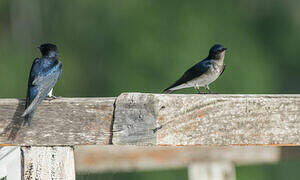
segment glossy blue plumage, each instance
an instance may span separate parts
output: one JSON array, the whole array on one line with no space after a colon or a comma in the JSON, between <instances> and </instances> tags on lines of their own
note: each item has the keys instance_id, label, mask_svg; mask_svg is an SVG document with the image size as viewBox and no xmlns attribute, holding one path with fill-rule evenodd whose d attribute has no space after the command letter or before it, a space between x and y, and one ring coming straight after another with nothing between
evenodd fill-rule
<instances>
[{"instance_id":1,"label":"glossy blue plumage","mask_svg":"<svg viewBox=\"0 0 300 180\"><path fill-rule=\"evenodd\" d=\"M58 61L57 50L55 45L44 44L45 47L41 46L41 50L43 57L35 59L33 63L31 68L28 82L28 86L26 102L26 108L22 116L24 116L29 126L33 117L34 111L41 102L41 101L45 99L48 93L52 90L59 78L61 74L62 70L62 64Z\"/></svg>"}]
</instances>

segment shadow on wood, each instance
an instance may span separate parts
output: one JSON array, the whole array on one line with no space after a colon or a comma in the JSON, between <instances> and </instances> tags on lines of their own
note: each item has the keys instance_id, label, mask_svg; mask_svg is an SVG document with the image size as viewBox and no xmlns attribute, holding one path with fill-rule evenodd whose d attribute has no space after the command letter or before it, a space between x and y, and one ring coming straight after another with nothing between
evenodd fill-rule
<instances>
[{"instance_id":1,"label":"shadow on wood","mask_svg":"<svg viewBox=\"0 0 300 180\"><path fill-rule=\"evenodd\" d=\"M20 116L24 108L23 104L24 100L10 99L4 99L0 100L0 145L35 146L67 145L86 144L108 144L111 136L111 126L113 110L113 105L115 98L61 98L50 101L45 99L39 106L36 111L30 127L22 125L25 119Z\"/></svg>"},{"instance_id":2,"label":"shadow on wood","mask_svg":"<svg viewBox=\"0 0 300 180\"><path fill-rule=\"evenodd\" d=\"M1 136L8 136L7 140L12 141L14 141L19 131L23 125L24 120L21 116L24 110L24 101L20 99L18 99L18 104L16 110L10 123L9 123L1 134Z\"/></svg>"},{"instance_id":3,"label":"shadow on wood","mask_svg":"<svg viewBox=\"0 0 300 180\"><path fill-rule=\"evenodd\" d=\"M109 144L120 145L176 146L184 146L197 145L206 146L249 145L294 146L300 145L300 120L300 95L195 95L174 94L172 95L158 94L130 93L124 93L116 98L62 98L51 101L44 100L37 109L31 126L21 126L23 119L19 117L23 109L21 101L16 99L0 99L0 141L0 145L42 146L63 145Z\"/></svg>"}]
</instances>

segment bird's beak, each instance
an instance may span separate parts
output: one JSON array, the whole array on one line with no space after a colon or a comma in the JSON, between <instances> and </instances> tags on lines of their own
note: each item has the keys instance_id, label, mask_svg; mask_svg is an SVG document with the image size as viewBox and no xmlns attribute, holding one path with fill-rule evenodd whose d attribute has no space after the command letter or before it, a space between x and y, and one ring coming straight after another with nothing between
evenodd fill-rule
<instances>
[{"instance_id":1,"label":"bird's beak","mask_svg":"<svg viewBox=\"0 0 300 180\"><path fill-rule=\"evenodd\" d=\"M36 48L40 49L40 46L36 47Z\"/></svg>"},{"instance_id":2,"label":"bird's beak","mask_svg":"<svg viewBox=\"0 0 300 180\"><path fill-rule=\"evenodd\" d=\"M227 48L223 48L223 51L227 50Z\"/></svg>"}]
</instances>

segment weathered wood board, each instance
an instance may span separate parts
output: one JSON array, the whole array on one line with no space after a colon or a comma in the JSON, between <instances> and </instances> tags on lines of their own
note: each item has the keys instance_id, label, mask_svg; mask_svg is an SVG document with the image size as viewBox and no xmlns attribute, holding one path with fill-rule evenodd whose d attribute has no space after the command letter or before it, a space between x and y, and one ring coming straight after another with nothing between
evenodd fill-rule
<instances>
[{"instance_id":1,"label":"weathered wood board","mask_svg":"<svg viewBox=\"0 0 300 180\"><path fill-rule=\"evenodd\" d=\"M90 173L94 173L112 171L110 172L145 170L180 168L188 167L191 164L201 162L214 162L218 161L225 162L232 162L239 165L265 163L273 163L278 162L281 158L281 154L280 147L258 146L258 147L253 146L249 147L236 146L232 147L228 146L224 147L218 147L186 146L182 147L174 146L145 146L147 147L139 146L113 145L109 146L97 145L88 145L86 146L76 146L74 151L75 155L76 172Z\"/></svg>"},{"instance_id":2,"label":"weathered wood board","mask_svg":"<svg viewBox=\"0 0 300 180\"><path fill-rule=\"evenodd\" d=\"M22 159L21 154L20 147L12 146L8 146L4 147L1 147L0 150L0 179L17 180L22 179L22 174L21 161L22 163L21 157Z\"/></svg>"},{"instance_id":3,"label":"weathered wood board","mask_svg":"<svg viewBox=\"0 0 300 180\"><path fill-rule=\"evenodd\" d=\"M33 179L37 180L56 179L71 180L75 180L75 172L73 147L21 147L23 167L24 180L29 180Z\"/></svg>"},{"instance_id":4,"label":"weathered wood board","mask_svg":"<svg viewBox=\"0 0 300 180\"><path fill-rule=\"evenodd\" d=\"M24 109L24 100L0 99L0 145L9 145L36 146L100 144L131 145L148 145L171 146L198 145L206 146L243 145L262 145L291 146L300 145L300 95L203 95L157 94L125 93L116 98L63 98L50 101L46 100L41 103L37 110L31 127L23 126L23 120L20 116Z\"/></svg>"},{"instance_id":5,"label":"weathered wood board","mask_svg":"<svg viewBox=\"0 0 300 180\"><path fill-rule=\"evenodd\" d=\"M207 146L222 145L277 145L281 146L288 145L300 145L300 95L174 95L149 94L135 93L125 93L117 97L113 128L114 129L113 140L113 144L148 145L174 145L178 146L189 145L203 145Z\"/></svg>"},{"instance_id":6,"label":"weathered wood board","mask_svg":"<svg viewBox=\"0 0 300 180\"><path fill-rule=\"evenodd\" d=\"M29 128L27 125L23 126L24 119L20 117L24 110L24 100L10 99L0 99L0 145L21 145L28 146L32 145L36 146L43 145L65 145L88 144L108 144L111 137L111 126L113 115L113 109L115 98L59 98L61 99L50 100L44 100L39 106L36 112L31 126Z\"/></svg>"}]
</instances>

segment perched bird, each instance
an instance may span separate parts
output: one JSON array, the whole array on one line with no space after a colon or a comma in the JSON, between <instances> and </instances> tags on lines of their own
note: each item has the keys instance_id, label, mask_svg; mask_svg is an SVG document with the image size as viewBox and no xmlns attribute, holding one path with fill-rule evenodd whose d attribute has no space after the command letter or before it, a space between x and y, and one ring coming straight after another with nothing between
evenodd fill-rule
<instances>
[{"instance_id":1,"label":"perched bird","mask_svg":"<svg viewBox=\"0 0 300 180\"><path fill-rule=\"evenodd\" d=\"M26 102L26 109L22 115L25 119L29 126L31 125L31 121L33 117L35 111L37 107L41 102L41 101L45 99L47 95L51 98L57 98L53 94L53 89L56 83L60 77L62 72L62 63L58 59L58 53L56 45L48 43L42 44L39 48L41 52L42 56L41 58L36 58L32 64L28 81L28 86Z\"/></svg>"},{"instance_id":2,"label":"perched bird","mask_svg":"<svg viewBox=\"0 0 300 180\"><path fill-rule=\"evenodd\" d=\"M197 91L200 95L201 94L200 89L200 87L205 87L205 88L210 94L209 84L216 80L220 75L224 72L225 68L224 60L226 48L219 44L215 44L209 51L209 53L208 57L194 65L183 74L180 79L179 79L173 84L169 87L164 90L164 92L171 93L176 90L185 88L194 87Z\"/></svg>"}]
</instances>

